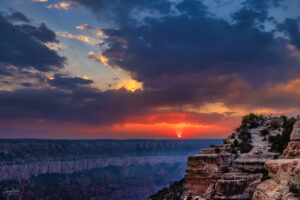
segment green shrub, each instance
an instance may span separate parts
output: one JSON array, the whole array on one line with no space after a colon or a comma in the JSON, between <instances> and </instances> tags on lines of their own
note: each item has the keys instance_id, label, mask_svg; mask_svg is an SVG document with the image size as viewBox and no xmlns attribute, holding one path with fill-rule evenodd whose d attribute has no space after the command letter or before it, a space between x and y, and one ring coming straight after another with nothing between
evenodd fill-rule
<instances>
[{"instance_id":1,"label":"green shrub","mask_svg":"<svg viewBox=\"0 0 300 200\"><path fill-rule=\"evenodd\" d=\"M233 134L229 137L232 139L236 138L235 137L235 133L231 133Z\"/></svg>"},{"instance_id":2,"label":"green shrub","mask_svg":"<svg viewBox=\"0 0 300 200\"><path fill-rule=\"evenodd\" d=\"M253 113L251 113L243 117L241 123L241 127L247 127L249 124L249 128L255 128L259 126L258 121L261 120L265 120L265 117L262 115L257 115Z\"/></svg>"},{"instance_id":3,"label":"green shrub","mask_svg":"<svg viewBox=\"0 0 300 200\"><path fill-rule=\"evenodd\" d=\"M263 136L269 135L269 130L267 128L260 131L260 132L262 135Z\"/></svg>"},{"instance_id":4,"label":"green shrub","mask_svg":"<svg viewBox=\"0 0 300 200\"><path fill-rule=\"evenodd\" d=\"M215 150L216 153L219 154L221 150L220 148L216 147Z\"/></svg>"},{"instance_id":5,"label":"green shrub","mask_svg":"<svg viewBox=\"0 0 300 200\"><path fill-rule=\"evenodd\" d=\"M296 119L295 118L291 118L289 119L284 119L283 122L283 130L281 135L279 134L278 134L275 136L269 136L269 141L271 144L271 151L282 153L284 149L285 149L287 145L290 140L290 135L293 129L293 126L296 121Z\"/></svg>"},{"instance_id":6,"label":"green shrub","mask_svg":"<svg viewBox=\"0 0 300 200\"><path fill-rule=\"evenodd\" d=\"M251 142L242 142L240 145L240 149L241 153L249 153L253 147L250 143Z\"/></svg>"},{"instance_id":7,"label":"green shrub","mask_svg":"<svg viewBox=\"0 0 300 200\"><path fill-rule=\"evenodd\" d=\"M190 194L187 198L187 200L193 200L192 196Z\"/></svg>"},{"instance_id":8,"label":"green shrub","mask_svg":"<svg viewBox=\"0 0 300 200\"><path fill-rule=\"evenodd\" d=\"M232 154L237 154L237 150L234 148L232 148L231 151Z\"/></svg>"},{"instance_id":9,"label":"green shrub","mask_svg":"<svg viewBox=\"0 0 300 200\"><path fill-rule=\"evenodd\" d=\"M271 120L271 124L270 125L272 129L277 129L281 127L281 122L280 118L275 118Z\"/></svg>"},{"instance_id":10,"label":"green shrub","mask_svg":"<svg viewBox=\"0 0 300 200\"><path fill-rule=\"evenodd\" d=\"M246 128L242 129L242 130L238 136L238 138L242 140L244 142L246 142L251 139L251 133L247 130L249 129L244 129Z\"/></svg>"},{"instance_id":11,"label":"green shrub","mask_svg":"<svg viewBox=\"0 0 300 200\"><path fill-rule=\"evenodd\" d=\"M268 179L270 179L270 175L269 177L268 172L266 169L263 169L263 175L261 180L262 182Z\"/></svg>"},{"instance_id":12,"label":"green shrub","mask_svg":"<svg viewBox=\"0 0 300 200\"><path fill-rule=\"evenodd\" d=\"M289 188L290 192L291 192L297 195L298 197L300 194L300 178L298 177L292 177L292 178L288 185L289 185Z\"/></svg>"},{"instance_id":13,"label":"green shrub","mask_svg":"<svg viewBox=\"0 0 300 200\"><path fill-rule=\"evenodd\" d=\"M234 147L238 147L239 145L239 143L237 139L235 139L233 145L234 143Z\"/></svg>"}]
</instances>

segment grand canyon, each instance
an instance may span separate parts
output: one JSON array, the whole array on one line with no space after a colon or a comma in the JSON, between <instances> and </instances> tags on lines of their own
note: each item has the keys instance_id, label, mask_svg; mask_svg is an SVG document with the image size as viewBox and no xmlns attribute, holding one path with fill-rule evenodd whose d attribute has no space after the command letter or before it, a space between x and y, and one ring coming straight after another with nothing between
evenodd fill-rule
<instances>
[{"instance_id":1,"label":"grand canyon","mask_svg":"<svg viewBox=\"0 0 300 200\"><path fill-rule=\"evenodd\" d=\"M300 132L300 0L0 0L0 200L205 200L299 200Z\"/></svg>"},{"instance_id":2,"label":"grand canyon","mask_svg":"<svg viewBox=\"0 0 300 200\"><path fill-rule=\"evenodd\" d=\"M210 144L220 144L222 140L211 140L207 139L199 140L48 140L26 139L2 139L0 142L1 156L0 169L0 195L1 199L108 199L133 199L140 200L145 199L150 195L156 191L183 177L186 167L187 156L194 154L202 147L209 147Z\"/></svg>"}]
</instances>

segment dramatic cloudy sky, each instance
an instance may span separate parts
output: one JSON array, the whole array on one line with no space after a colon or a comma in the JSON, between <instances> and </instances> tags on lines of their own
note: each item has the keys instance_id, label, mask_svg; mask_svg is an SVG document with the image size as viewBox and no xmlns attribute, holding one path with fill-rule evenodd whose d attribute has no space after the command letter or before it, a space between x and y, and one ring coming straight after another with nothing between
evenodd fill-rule
<instances>
[{"instance_id":1,"label":"dramatic cloudy sky","mask_svg":"<svg viewBox=\"0 0 300 200\"><path fill-rule=\"evenodd\" d=\"M229 134L240 123L240 117L250 112L278 115L283 114L294 116L300 112L300 0L137 0L1 0L0 9L0 137L78 138L222 138Z\"/></svg>"}]
</instances>

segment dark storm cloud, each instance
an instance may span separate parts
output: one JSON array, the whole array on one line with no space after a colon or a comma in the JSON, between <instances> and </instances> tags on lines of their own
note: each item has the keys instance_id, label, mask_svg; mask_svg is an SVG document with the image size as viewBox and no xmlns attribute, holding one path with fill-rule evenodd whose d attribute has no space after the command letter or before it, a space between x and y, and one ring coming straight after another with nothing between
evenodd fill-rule
<instances>
[{"instance_id":1,"label":"dark storm cloud","mask_svg":"<svg viewBox=\"0 0 300 200\"><path fill-rule=\"evenodd\" d=\"M85 79L78 77L67 77L61 74L56 74L52 80L50 79L49 78L48 83L52 86L62 89L75 89L82 86L88 85L93 83L93 81L91 80Z\"/></svg>"},{"instance_id":2,"label":"dark storm cloud","mask_svg":"<svg viewBox=\"0 0 300 200\"><path fill-rule=\"evenodd\" d=\"M121 26L127 24L129 25L132 21L131 20L131 16L134 16L138 13L132 12L146 9L149 11L158 11L161 13L166 14L170 13L172 4L166 0L157 0L153 1L145 0L129 0L125 1L115 0L71 0L71 2L79 4L84 6L93 11L98 16L99 20L104 20L102 21L108 20L118 26Z\"/></svg>"},{"instance_id":3,"label":"dark storm cloud","mask_svg":"<svg viewBox=\"0 0 300 200\"><path fill-rule=\"evenodd\" d=\"M266 11L272 6L279 6L282 1L283 0L248 0L243 3L244 5L249 7L249 8L261 11Z\"/></svg>"},{"instance_id":4,"label":"dark storm cloud","mask_svg":"<svg viewBox=\"0 0 300 200\"><path fill-rule=\"evenodd\" d=\"M25 119L29 120L42 119L55 121L72 122L79 122L102 125L120 122L130 115L146 115L154 112L153 109L159 106L176 106L186 102L185 98L188 98L190 102L201 101L201 97L198 96L198 93L184 92L184 88L181 88L176 91L170 92L166 95L164 90L154 91L142 91L131 93L124 89L116 90L109 90L104 92L91 88L79 85L74 86L74 82L69 86L69 81L59 81L59 86L67 86L72 87L72 92L54 89L21 89L13 91L0 91L0 114L1 121L16 119ZM201 94L215 92L220 90L217 85L214 91L205 89L206 85L196 90L203 90ZM229 86L226 82L231 82L228 80L221 80L216 84ZM83 80L78 80L81 84ZM210 98L216 98L211 96Z\"/></svg>"},{"instance_id":5,"label":"dark storm cloud","mask_svg":"<svg viewBox=\"0 0 300 200\"><path fill-rule=\"evenodd\" d=\"M108 38L104 42L109 46L102 54L108 58L110 66L120 67L133 73L137 79L144 83L144 90L131 93L124 89L101 91L88 87L93 81L61 75L55 75L53 80L40 80L55 88L29 89L11 91L0 91L0 120L19 119L42 119L58 121L82 122L96 124L109 124L119 122L132 115L146 115L161 107L180 108L185 105L201 106L205 103L223 102L227 106L234 106L245 105L253 108L264 104L263 97L265 90L253 90L253 84L258 87L267 82L271 83L286 80L292 76L286 72L295 70L294 76L298 75L297 67L299 62L286 47L289 41L283 38L276 38L273 31L264 30L262 24L269 20L267 8L273 4L265 4L260 1L248 1L243 8L232 14L233 21L229 22L211 15L200 1L186 0L177 4L164 0L153 1L145 0L132 0L128 1L110 0L72 0L92 10L100 20L112 19L116 28L102 30ZM1 48L0 55L2 62L21 67L31 66L42 71L51 71L53 66L63 66L63 59L41 43L50 41L55 42L55 37L43 23L38 27L27 25L12 25L3 15L0 19L0 27L13 33L25 43L26 50L37 55L43 54L42 48L49 53L45 56L34 56L37 60L33 61L31 56L22 51L17 43L9 38L6 30L0 40L5 37L8 42L1 41L0 45L6 44L6 48ZM156 11L154 16L147 16L145 10ZM36 51L30 51L33 42L36 47ZM12 56L13 50L18 50L16 55ZM2 49L8 50L7 56ZM28 38L30 42L26 42L23 38ZM271 92L267 97L272 97Z\"/></svg>"},{"instance_id":6,"label":"dark storm cloud","mask_svg":"<svg viewBox=\"0 0 300 200\"><path fill-rule=\"evenodd\" d=\"M26 87L32 87L32 83L25 82L20 84L23 86Z\"/></svg>"},{"instance_id":7,"label":"dark storm cloud","mask_svg":"<svg viewBox=\"0 0 300 200\"><path fill-rule=\"evenodd\" d=\"M7 71L8 70L6 70L4 65L0 65L0 75L8 76L12 76L12 73ZM1 70L1 68L2 68L2 69Z\"/></svg>"},{"instance_id":8,"label":"dark storm cloud","mask_svg":"<svg viewBox=\"0 0 300 200\"><path fill-rule=\"evenodd\" d=\"M29 23L30 21L23 13L17 12L13 12L9 15L7 15L7 19L11 20L9 21L18 22L22 22Z\"/></svg>"},{"instance_id":9,"label":"dark storm cloud","mask_svg":"<svg viewBox=\"0 0 300 200\"><path fill-rule=\"evenodd\" d=\"M292 44L294 44L300 51L300 17L296 18L288 18L282 23L278 25L278 29L286 34L290 39Z\"/></svg>"},{"instance_id":10,"label":"dark storm cloud","mask_svg":"<svg viewBox=\"0 0 300 200\"><path fill-rule=\"evenodd\" d=\"M98 124L104 124L113 122L127 114L136 112L136 110L129 110L133 105L130 104L131 96L124 91L112 92L107 92L101 93L92 89L87 88L74 89L72 93L49 89L31 90L30 89L18 90L12 92L6 91L0 91L0 101L1 121L16 119L24 119L31 120L41 119L65 122L78 122ZM126 106L125 103L129 103Z\"/></svg>"},{"instance_id":11,"label":"dark storm cloud","mask_svg":"<svg viewBox=\"0 0 300 200\"><path fill-rule=\"evenodd\" d=\"M51 30L43 23L38 27L28 24L24 24L18 25L14 24L10 21L13 15L13 14L7 17L2 13L0 13L0 61L3 70L7 70L7 66L14 66L21 69L24 68L33 68L40 71L46 72L55 70L63 67L65 60L65 58L58 55L55 51L48 48L44 43L47 42L57 42L55 33ZM21 17L21 14L18 14L12 18L22 19L24 23L27 18Z\"/></svg>"},{"instance_id":12,"label":"dark storm cloud","mask_svg":"<svg viewBox=\"0 0 300 200\"><path fill-rule=\"evenodd\" d=\"M297 71L297 60L292 57L286 46L287 40L275 38L273 31L267 31L263 29L263 22L271 20L268 16L268 8L274 5L274 1L246 1L244 7L232 14L233 23L215 17L207 11L206 7L199 0L183 1L177 4L166 1L131 1L127 2L118 1L114 4L107 1L77 1L94 11L101 21L105 9L109 10L119 8L118 12L111 12L112 18L118 25L118 29L113 30L109 29L103 30L108 37L105 42L111 46L102 53L109 59L109 65L120 67L136 74L138 79L146 84L155 77L173 74L196 73L202 73L213 72L218 75L237 73L245 77L252 85L259 85L271 81L279 81L286 80L290 76L286 73L287 67ZM132 13L142 13L148 9L155 10L159 13L167 13L160 17L145 17L141 24ZM161 9L150 2L164 2L165 6ZM172 14L172 10L176 9L178 14ZM267 76L257 76L260 74L267 74Z\"/></svg>"}]
</instances>

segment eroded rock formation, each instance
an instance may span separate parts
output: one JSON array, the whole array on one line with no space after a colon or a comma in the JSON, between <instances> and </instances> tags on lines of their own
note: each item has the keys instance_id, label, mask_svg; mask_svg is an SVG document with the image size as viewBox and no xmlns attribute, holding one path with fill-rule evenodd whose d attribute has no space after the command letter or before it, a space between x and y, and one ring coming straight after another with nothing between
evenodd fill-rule
<instances>
[{"instance_id":1,"label":"eroded rock formation","mask_svg":"<svg viewBox=\"0 0 300 200\"><path fill-rule=\"evenodd\" d=\"M300 158L300 115L299 115L295 124L294 125L293 130L290 137L291 141L289 142L287 147L284 151L283 154L283 158Z\"/></svg>"},{"instance_id":2,"label":"eroded rock formation","mask_svg":"<svg viewBox=\"0 0 300 200\"><path fill-rule=\"evenodd\" d=\"M270 160L265 163L265 167L269 174L270 177L271 178L258 185L253 196L252 200L293 200L300 199L299 195L300 183L300 158L296 159L286 159Z\"/></svg>"},{"instance_id":3,"label":"eroded rock formation","mask_svg":"<svg viewBox=\"0 0 300 200\"><path fill-rule=\"evenodd\" d=\"M242 200L251 199L256 188L263 180L266 176L264 166L266 162L280 156L279 152L272 151L277 148L277 143L284 131L284 118L279 118L267 119L262 117L249 115L243 119L242 124L231 136L227 138L223 145L217 146L207 149L200 150L199 154L194 156L190 156L188 160L188 165L185 177L185 186L184 199L192 200L213 199L238 199ZM268 140L267 138L273 138L275 144L271 143L272 139Z\"/></svg>"},{"instance_id":4,"label":"eroded rock formation","mask_svg":"<svg viewBox=\"0 0 300 200\"><path fill-rule=\"evenodd\" d=\"M253 196L253 200L293 200L300 199L300 116L298 116L297 121L294 126L290 137L291 139L287 147L284 151L283 156L284 159L272 160L265 163L265 168L271 178L258 185Z\"/></svg>"},{"instance_id":5,"label":"eroded rock formation","mask_svg":"<svg viewBox=\"0 0 300 200\"><path fill-rule=\"evenodd\" d=\"M176 196L173 200L203 200L207 199L211 200L215 199L238 200L293 200L300 199L300 115L297 119L284 116L278 117L267 117L250 114L243 117L241 126L230 136L225 140L223 145L213 146L210 148L200 150L198 155L188 157L188 165L185 176L185 186L180 196ZM161 194L159 200L165 200L167 196ZM168 190L171 195L175 193Z\"/></svg>"},{"instance_id":6,"label":"eroded rock formation","mask_svg":"<svg viewBox=\"0 0 300 200\"><path fill-rule=\"evenodd\" d=\"M176 141L134 140L123 140L119 141L111 140L49 140L27 139L0 139L0 181L9 180L21 180L28 179L32 176L36 176L41 174L54 173L58 173L69 174L86 170L90 170L96 168L103 168L109 166L122 166L139 165L147 163L151 165L157 164L161 162L173 164L179 162L184 162L189 152L195 152L201 142L196 140L178 142Z\"/></svg>"}]
</instances>

